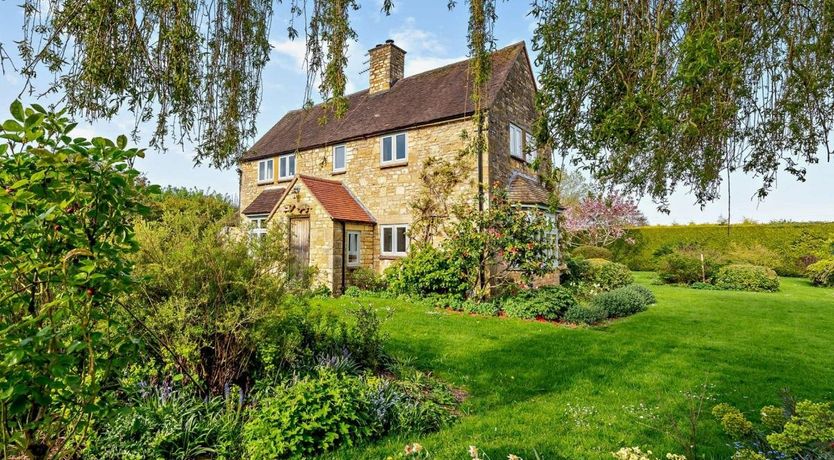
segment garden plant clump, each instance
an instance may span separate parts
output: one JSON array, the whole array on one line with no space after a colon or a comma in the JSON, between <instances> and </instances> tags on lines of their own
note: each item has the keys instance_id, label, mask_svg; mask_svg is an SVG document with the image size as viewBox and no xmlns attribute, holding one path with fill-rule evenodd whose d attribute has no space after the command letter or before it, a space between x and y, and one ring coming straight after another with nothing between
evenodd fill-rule
<instances>
[{"instance_id":1,"label":"garden plant clump","mask_svg":"<svg viewBox=\"0 0 834 460\"><path fill-rule=\"evenodd\" d=\"M715 286L721 289L734 290L749 291L758 292L756 291L774 292L779 290L779 279L775 271L769 268L765 267L746 264L733 264L721 268L718 272L715 278Z\"/></svg>"},{"instance_id":2,"label":"garden plant clump","mask_svg":"<svg viewBox=\"0 0 834 460\"><path fill-rule=\"evenodd\" d=\"M813 285L817 286L828 287L834 286L834 258L821 260L808 266L807 271L807 276Z\"/></svg>"}]
</instances>

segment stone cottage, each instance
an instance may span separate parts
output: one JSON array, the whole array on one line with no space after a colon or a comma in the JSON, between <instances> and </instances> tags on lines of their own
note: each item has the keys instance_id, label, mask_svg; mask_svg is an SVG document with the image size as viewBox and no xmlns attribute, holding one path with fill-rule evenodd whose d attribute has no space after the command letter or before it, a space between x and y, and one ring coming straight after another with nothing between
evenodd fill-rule
<instances>
[{"instance_id":1,"label":"stone cottage","mask_svg":"<svg viewBox=\"0 0 834 460\"><path fill-rule=\"evenodd\" d=\"M318 267L318 281L337 292L350 283L351 272L361 266L380 272L409 251L409 226L413 221L412 201L423 187L419 174L427 158L454 154L468 145L461 133L473 131L469 61L463 61L404 78L405 52L390 40L370 50L369 88L347 96L348 109L344 117L320 123L326 109L322 106L288 112L240 160L240 209L254 236L265 233L267 226L275 222L285 224L296 263ZM472 180L464 182L455 193L475 198L478 178L482 179L488 194L492 184L507 188L511 199L523 206L544 208L548 197L531 165L537 154L532 148L532 126L534 122L536 84L523 41L492 53L492 74L484 101L488 131L488 145L482 161L472 158L468 168ZM550 168L550 155L542 155L543 168ZM551 236L556 247L556 234Z\"/></svg>"}]
</instances>

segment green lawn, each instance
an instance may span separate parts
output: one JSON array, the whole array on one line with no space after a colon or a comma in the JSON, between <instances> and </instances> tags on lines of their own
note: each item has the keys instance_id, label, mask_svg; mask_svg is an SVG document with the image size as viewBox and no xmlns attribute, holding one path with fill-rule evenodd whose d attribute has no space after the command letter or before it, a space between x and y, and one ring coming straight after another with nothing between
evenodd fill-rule
<instances>
[{"instance_id":1,"label":"green lawn","mask_svg":"<svg viewBox=\"0 0 834 460\"><path fill-rule=\"evenodd\" d=\"M379 307L394 307L394 316L385 326L390 335L388 347L394 355L414 357L417 366L469 391L462 418L442 431L425 437L389 438L364 448L338 452L325 458L378 459L399 452L406 442L420 442L438 459L468 458L466 448L475 444L497 460L512 452L528 460L535 459L534 450L544 459L611 458L610 452L624 446L640 445L664 456L667 451L683 452L674 441L640 424L628 407L645 404L663 414L679 414L681 419L687 416L682 393L708 382L719 402L729 402L748 412L767 404L778 404L780 388L789 387L798 398L834 400L834 289L813 288L803 279L783 279L781 292L772 294L711 291L652 285L653 273L638 273L637 281L652 288L659 301L647 311L598 328L572 328L511 319L479 317L437 311L397 300L359 299ZM708 414L704 418L699 453L704 458L729 458L728 442ZM344 308L358 299L316 300L323 308Z\"/></svg>"}]
</instances>

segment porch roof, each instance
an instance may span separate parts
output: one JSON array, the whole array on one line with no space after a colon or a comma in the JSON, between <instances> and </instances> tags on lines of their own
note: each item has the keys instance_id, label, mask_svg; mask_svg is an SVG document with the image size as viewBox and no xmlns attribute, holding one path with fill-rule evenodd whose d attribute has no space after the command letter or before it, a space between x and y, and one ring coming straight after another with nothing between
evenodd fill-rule
<instances>
[{"instance_id":1,"label":"porch roof","mask_svg":"<svg viewBox=\"0 0 834 460\"><path fill-rule=\"evenodd\" d=\"M298 178L334 220L355 222L376 223L375 219L371 215L352 193L341 182L304 175L299 175Z\"/></svg>"},{"instance_id":2,"label":"porch roof","mask_svg":"<svg viewBox=\"0 0 834 460\"><path fill-rule=\"evenodd\" d=\"M287 188L275 188L263 190L243 211L244 216L245 215L270 214L280 200Z\"/></svg>"},{"instance_id":3,"label":"porch roof","mask_svg":"<svg viewBox=\"0 0 834 460\"><path fill-rule=\"evenodd\" d=\"M547 204L549 196L548 192L536 180L520 174L515 174L510 180L508 191L508 197L511 201L523 204Z\"/></svg>"}]
</instances>

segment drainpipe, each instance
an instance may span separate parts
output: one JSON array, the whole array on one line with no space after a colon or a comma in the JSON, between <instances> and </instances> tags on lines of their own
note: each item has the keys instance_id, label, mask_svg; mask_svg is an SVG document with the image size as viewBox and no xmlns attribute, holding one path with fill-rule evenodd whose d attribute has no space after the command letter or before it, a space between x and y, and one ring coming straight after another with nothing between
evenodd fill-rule
<instances>
[{"instance_id":1,"label":"drainpipe","mask_svg":"<svg viewBox=\"0 0 834 460\"><path fill-rule=\"evenodd\" d=\"M346 226L345 221L341 221L342 227L342 236L343 236L341 272L341 289L343 295L346 288L346 257L347 243Z\"/></svg>"}]
</instances>

